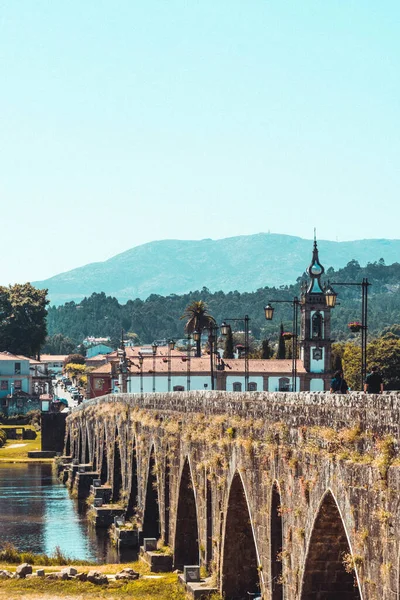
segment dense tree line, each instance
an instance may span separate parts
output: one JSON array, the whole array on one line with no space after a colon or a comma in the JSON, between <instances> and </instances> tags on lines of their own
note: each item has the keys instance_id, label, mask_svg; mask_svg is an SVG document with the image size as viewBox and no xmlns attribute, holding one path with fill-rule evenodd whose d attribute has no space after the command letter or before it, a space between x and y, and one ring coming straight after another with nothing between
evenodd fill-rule
<instances>
[{"instance_id":1,"label":"dense tree line","mask_svg":"<svg viewBox=\"0 0 400 600\"><path fill-rule=\"evenodd\" d=\"M61 306L49 308L47 320L49 335L62 334L71 339L77 347L87 335L110 336L116 346L122 329L136 335L139 342L150 343L154 340L184 337L185 322L181 318L189 304L200 301L205 301L209 312L219 325L225 318L250 316L250 331L257 340L269 339L273 342L278 341L281 321L286 332L291 330L292 306L283 304L276 305L274 321L265 322L264 306L268 301L276 299L291 299L295 296L300 296L300 284L307 276L303 274L294 285L259 289L251 293L228 292L211 292L206 288L181 295L163 296L152 294L145 300L135 299L121 305L114 297L108 297L103 293L95 293L79 303L69 302ZM369 335L376 338L383 328L400 322L400 297L399 293L400 263L386 266L382 260L362 268L357 261L351 261L342 269L335 271L331 268L325 273L325 280L340 282L359 282L366 276L372 284L369 290ZM340 286L336 289L340 303L332 312L332 337L337 340L358 339L347 327L349 322L361 319L361 288ZM244 327L239 321L235 328L239 330Z\"/></svg>"}]
</instances>

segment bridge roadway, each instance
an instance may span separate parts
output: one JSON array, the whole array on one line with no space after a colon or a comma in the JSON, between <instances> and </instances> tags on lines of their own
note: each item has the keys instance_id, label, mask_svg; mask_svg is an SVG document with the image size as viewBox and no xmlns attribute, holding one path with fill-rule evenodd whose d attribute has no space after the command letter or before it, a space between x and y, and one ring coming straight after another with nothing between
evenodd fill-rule
<instances>
[{"instance_id":1,"label":"bridge roadway","mask_svg":"<svg viewBox=\"0 0 400 600\"><path fill-rule=\"evenodd\" d=\"M106 396L83 403L67 419L65 453L84 463L91 462L103 481L112 485L114 500L123 504L128 517L135 518L145 537L157 537L170 546L174 556L174 567L181 570L184 565L201 564L212 574L226 600L248 599L247 593L261 589L262 597L269 600L399 600L400 463L399 452L400 395L395 393L377 396L354 393L342 396L319 393L228 392L194 391L137 395L122 394Z\"/></svg>"}]
</instances>

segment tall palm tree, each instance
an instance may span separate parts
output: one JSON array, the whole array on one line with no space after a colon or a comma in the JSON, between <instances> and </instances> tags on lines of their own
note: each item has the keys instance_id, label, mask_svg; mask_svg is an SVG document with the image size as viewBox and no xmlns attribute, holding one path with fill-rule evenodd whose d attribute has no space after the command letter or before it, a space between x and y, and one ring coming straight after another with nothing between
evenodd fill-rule
<instances>
[{"instance_id":1,"label":"tall palm tree","mask_svg":"<svg viewBox=\"0 0 400 600\"><path fill-rule=\"evenodd\" d=\"M205 302L201 300L202 301L193 301L187 306L184 313L180 319L187 319L185 326L185 333L191 334L195 331L202 333L203 329L208 329L216 323L215 318L208 313L208 308ZM199 339L196 343L196 357L201 357L201 340Z\"/></svg>"}]
</instances>

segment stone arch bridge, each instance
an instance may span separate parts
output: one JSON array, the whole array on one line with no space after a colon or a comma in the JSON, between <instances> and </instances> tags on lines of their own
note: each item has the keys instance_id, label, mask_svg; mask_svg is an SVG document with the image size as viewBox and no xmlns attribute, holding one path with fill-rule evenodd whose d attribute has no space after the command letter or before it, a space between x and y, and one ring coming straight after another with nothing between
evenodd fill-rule
<instances>
[{"instance_id":1,"label":"stone arch bridge","mask_svg":"<svg viewBox=\"0 0 400 600\"><path fill-rule=\"evenodd\" d=\"M200 563L210 573L226 600L249 599L247 592L259 591L266 600L399 600L400 462L398 447L400 420L400 395L374 396L354 393L345 396L316 393L236 393L201 392L135 395L110 395L86 402L67 418L65 453L82 463L90 463L101 478L111 486L113 499L125 508L127 516L135 518L145 537L157 537L172 548L175 569Z\"/></svg>"}]
</instances>

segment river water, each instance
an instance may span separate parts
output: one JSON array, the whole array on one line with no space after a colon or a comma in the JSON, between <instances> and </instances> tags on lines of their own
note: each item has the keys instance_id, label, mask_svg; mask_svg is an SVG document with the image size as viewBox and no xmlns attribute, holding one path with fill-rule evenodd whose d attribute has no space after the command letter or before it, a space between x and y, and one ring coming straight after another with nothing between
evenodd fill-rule
<instances>
[{"instance_id":1,"label":"river water","mask_svg":"<svg viewBox=\"0 0 400 600\"><path fill-rule=\"evenodd\" d=\"M117 551L111 544L105 530L95 530L86 518L86 506L70 497L67 488L57 480L51 464L0 464L0 545L10 541L19 551L52 554L58 546L62 553L72 558L95 561L102 563L127 562L137 558L132 551L119 555Z\"/></svg>"}]
</instances>

